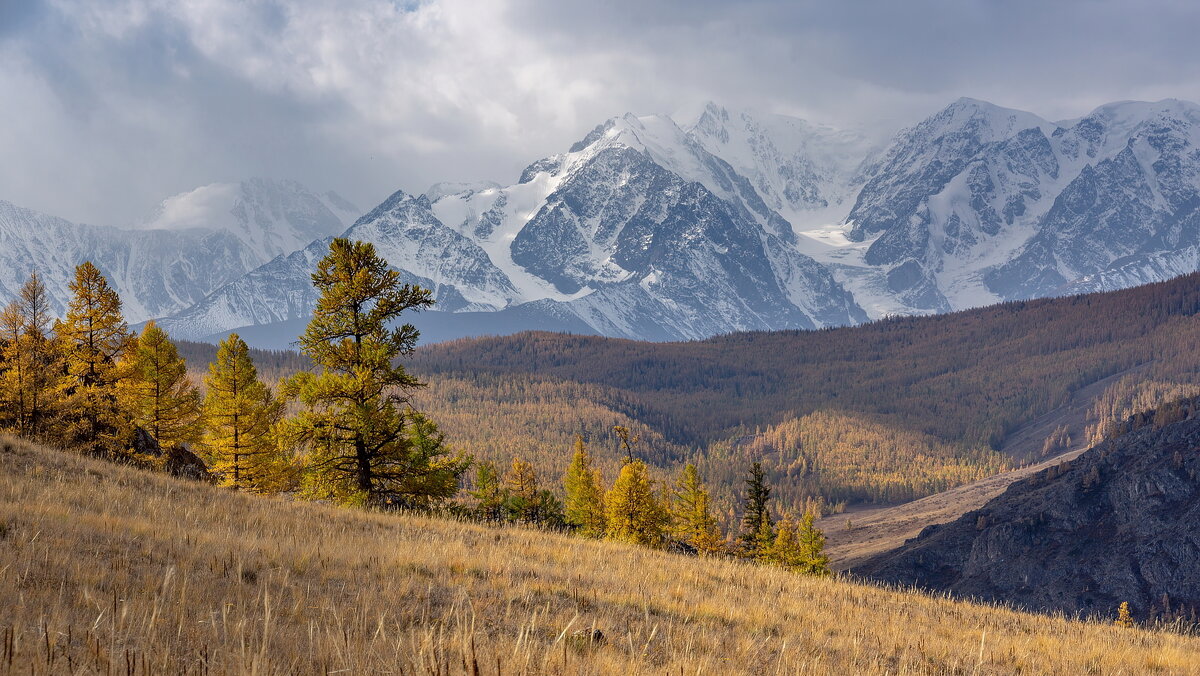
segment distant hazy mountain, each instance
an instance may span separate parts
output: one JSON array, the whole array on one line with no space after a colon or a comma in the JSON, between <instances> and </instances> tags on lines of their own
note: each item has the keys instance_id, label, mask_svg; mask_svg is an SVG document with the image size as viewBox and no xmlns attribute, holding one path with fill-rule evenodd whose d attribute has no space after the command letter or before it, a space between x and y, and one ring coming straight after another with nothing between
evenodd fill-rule
<instances>
[{"instance_id":1,"label":"distant hazy mountain","mask_svg":"<svg viewBox=\"0 0 1200 676\"><path fill-rule=\"evenodd\" d=\"M91 259L106 275L122 297L126 318L134 322L175 313L202 300L206 295L280 255L320 237L343 231L354 208L332 193L319 197L296 183L255 179L236 184L214 184L165 200L155 217L132 229L77 224L0 201L0 298L11 298L35 267L45 280L56 311L62 314L69 296L67 285L79 263Z\"/></svg>"}]
</instances>

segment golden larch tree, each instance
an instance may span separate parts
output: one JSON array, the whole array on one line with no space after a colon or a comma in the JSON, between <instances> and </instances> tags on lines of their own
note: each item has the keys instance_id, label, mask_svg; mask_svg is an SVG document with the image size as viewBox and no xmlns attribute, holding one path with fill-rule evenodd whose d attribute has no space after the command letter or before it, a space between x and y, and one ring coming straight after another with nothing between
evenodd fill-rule
<instances>
[{"instance_id":1,"label":"golden larch tree","mask_svg":"<svg viewBox=\"0 0 1200 676\"><path fill-rule=\"evenodd\" d=\"M532 522L538 520L538 496L539 488L536 472L532 464L518 457L514 457L510 468L504 478L510 503L509 508L514 518Z\"/></svg>"},{"instance_id":2,"label":"golden larch tree","mask_svg":"<svg viewBox=\"0 0 1200 676\"><path fill-rule=\"evenodd\" d=\"M593 467L593 459L581 435L577 435L571 462L564 476L565 502L565 517L568 525L574 528L581 534L588 537L603 537L606 529L606 521L604 503L604 493L600 471Z\"/></svg>"},{"instance_id":3,"label":"golden larch tree","mask_svg":"<svg viewBox=\"0 0 1200 676\"><path fill-rule=\"evenodd\" d=\"M763 552L761 559L803 574L812 575L830 575L829 560L824 552L825 536L814 524L815 514L811 511L807 511L798 521L783 519L777 524L775 538Z\"/></svg>"},{"instance_id":4,"label":"golden larch tree","mask_svg":"<svg viewBox=\"0 0 1200 676\"><path fill-rule=\"evenodd\" d=\"M711 509L711 498L707 489L700 480L696 465L689 463L684 468L674 487L671 513L672 533L677 539L693 548L701 554L714 554L724 550L724 539L719 529L717 520Z\"/></svg>"},{"instance_id":5,"label":"golden larch tree","mask_svg":"<svg viewBox=\"0 0 1200 676\"><path fill-rule=\"evenodd\" d=\"M51 332L52 318L45 287L35 271L22 287L18 298L0 312L0 394L8 423L21 436L38 439L46 438L52 423L60 414L67 384L60 346Z\"/></svg>"},{"instance_id":6,"label":"golden larch tree","mask_svg":"<svg viewBox=\"0 0 1200 676\"><path fill-rule=\"evenodd\" d=\"M18 303L14 301L0 310L0 425L5 429L21 433L26 424L27 405L25 400L28 389L29 366L23 358L21 342L24 323L21 317Z\"/></svg>"},{"instance_id":7,"label":"golden larch tree","mask_svg":"<svg viewBox=\"0 0 1200 676\"><path fill-rule=\"evenodd\" d=\"M121 301L99 270L90 261L77 266L74 280L68 285L73 294L69 304L65 320L56 326L57 337L61 342L69 384L68 396L64 404L66 423L62 431L64 443L88 454L110 457L121 454L125 450L129 427L128 418L119 406L116 389L119 378L118 362L130 343L131 336L121 311Z\"/></svg>"},{"instance_id":8,"label":"golden larch tree","mask_svg":"<svg viewBox=\"0 0 1200 676\"><path fill-rule=\"evenodd\" d=\"M607 536L613 539L656 547L661 545L665 536L666 515L655 494L653 485L644 462L637 460L624 465L616 481L606 497Z\"/></svg>"},{"instance_id":9,"label":"golden larch tree","mask_svg":"<svg viewBox=\"0 0 1200 676\"><path fill-rule=\"evenodd\" d=\"M130 342L121 362L121 378L117 391L122 406L129 414L134 424L142 428L165 449L180 444L194 444L200 437L202 430L199 392L188 376L186 363L169 337L155 322L151 321L145 325L141 334Z\"/></svg>"},{"instance_id":10,"label":"golden larch tree","mask_svg":"<svg viewBox=\"0 0 1200 676\"><path fill-rule=\"evenodd\" d=\"M220 342L215 358L204 381L207 390L202 409L205 428L201 446L212 471L219 475L223 484L251 492L270 493L288 488L291 477L291 465L281 452L277 434L284 412L283 403L275 398L269 387L260 380L245 341L234 332Z\"/></svg>"}]
</instances>

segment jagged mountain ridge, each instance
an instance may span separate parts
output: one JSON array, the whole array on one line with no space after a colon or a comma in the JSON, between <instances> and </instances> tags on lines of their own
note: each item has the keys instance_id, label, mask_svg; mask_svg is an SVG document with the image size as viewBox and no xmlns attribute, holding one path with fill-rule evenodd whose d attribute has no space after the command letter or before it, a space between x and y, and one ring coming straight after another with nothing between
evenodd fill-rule
<instances>
[{"instance_id":1,"label":"jagged mountain ridge","mask_svg":"<svg viewBox=\"0 0 1200 676\"><path fill-rule=\"evenodd\" d=\"M898 137L859 194L849 216L848 238L863 243L860 265L873 270L874 292L894 298L902 312L941 312L999 301L1121 288L1192 270L1198 233L1194 201L1200 190L1199 106L1175 100L1108 104L1079 119L1057 123L971 99L963 99ZM861 303L864 289L853 289Z\"/></svg>"},{"instance_id":2,"label":"jagged mountain ridge","mask_svg":"<svg viewBox=\"0 0 1200 676\"><path fill-rule=\"evenodd\" d=\"M825 327L891 314L946 312L1005 300L1126 287L1196 270L1200 249L1190 206L1200 184L1194 128L1198 107L1178 101L1109 104L1080 119L1054 123L1032 114L964 98L899 135L878 153L861 133L834 130L790 118L707 106L694 124L681 126L667 116L618 116L599 125L566 152L531 163L516 184L438 184L424 194L425 205L389 216L393 233L382 239L398 267L434 286L446 312L519 314L519 328L586 327L590 333L648 339L690 339L737 330ZM222 331L276 320L303 283L298 275L270 290L254 283L230 287L176 318L182 330ZM360 222L347 235L374 238L374 230ZM252 305L260 309L241 313L232 308ZM458 256L462 270L446 261ZM288 321L301 319L289 308Z\"/></svg>"},{"instance_id":3,"label":"jagged mountain ridge","mask_svg":"<svg viewBox=\"0 0 1200 676\"><path fill-rule=\"evenodd\" d=\"M823 266L796 250L791 225L765 203L748 181L665 116L637 117L626 115L601 124L567 152L532 164L515 185L478 184L436 185L420 197L399 191L348 229L343 235L372 242L392 265L434 290L441 312L497 312L527 328L574 326L607 335L656 339L700 338L736 330L817 327L857 323L867 317ZM316 241L303 251L274 261L163 322L179 335L205 337L245 326L294 321L306 315L301 300L310 294L307 267L328 244Z\"/></svg>"},{"instance_id":4,"label":"jagged mountain ridge","mask_svg":"<svg viewBox=\"0 0 1200 676\"><path fill-rule=\"evenodd\" d=\"M70 292L67 287L77 265L88 259L99 267L122 297L125 317L133 323L178 312L203 300L206 295L286 252L295 244L305 245L314 237L340 233L353 206L332 192L320 197L294 182L253 179L239 183L208 186L167 199L154 217L132 229L79 224L0 201L0 298L13 298L34 268L44 278L54 312L64 314Z\"/></svg>"},{"instance_id":5,"label":"jagged mountain ridge","mask_svg":"<svg viewBox=\"0 0 1200 676\"><path fill-rule=\"evenodd\" d=\"M1057 122L973 99L961 99L875 150L864 134L813 125L794 118L707 106L692 125L680 125L667 116L618 116L599 125L566 152L533 162L511 186L490 182L437 184L420 196L399 192L371 213L380 223L331 224L345 212L336 196L299 195L296 185L279 184L256 199L236 198L245 183L212 185L169 200L147 224L183 237L200 221L219 224L191 246L225 255L237 250L242 262L200 273L187 272L189 256L168 271L189 282L185 287L165 273L134 270L124 287L133 316L162 317L185 337L204 338L239 328L303 320L311 299L302 270L329 235L344 234L374 241L406 276L434 288L440 311L460 314L452 323L464 336L523 328L558 328L645 339L693 339L737 330L827 327L893 314L944 312L1006 300L1121 288L1192 271L1200 264L1200 233L1194 212L1200 190L1197 105L1178 101L1110 103L1079 119Z\"/></svg>"}]
</instances>

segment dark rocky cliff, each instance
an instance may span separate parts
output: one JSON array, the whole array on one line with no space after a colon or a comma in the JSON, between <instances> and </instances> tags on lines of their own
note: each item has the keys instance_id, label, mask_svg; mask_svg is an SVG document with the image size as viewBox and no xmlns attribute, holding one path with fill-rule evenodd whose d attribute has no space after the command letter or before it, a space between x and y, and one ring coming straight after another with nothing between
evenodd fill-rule
<instances>
[{"instance_id":1,"label":"dark rocky cliff","mask_svg":"<svg viewBox=\"0 0 1200 676\"><path fill-rule=\"evenodd\" d=\"M1182 617L1194 620L1200 612L1200 400L1186 400L1128 420L1118 434L1071 461L1019 481L983 507L952 522L929 527L897 549L869 560L853 572L873 579L1012 604L1022 608L1104 616L1112 615L1121 602L1128 601L1137 618Z\"/></svg>"}]
</instances>

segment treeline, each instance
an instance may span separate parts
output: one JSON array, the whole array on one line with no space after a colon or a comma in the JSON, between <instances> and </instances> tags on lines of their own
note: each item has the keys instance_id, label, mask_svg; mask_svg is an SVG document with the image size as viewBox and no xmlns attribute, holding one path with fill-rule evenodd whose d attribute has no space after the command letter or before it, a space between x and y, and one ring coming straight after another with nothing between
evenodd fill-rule
<instances>
[{"instance_id":1,"label":"treeline","mask_svg":"<svg viewBox=\"0 0 1200 676\"><path fill-rule=\"evenodd\" d=\"M666 444L692 449L698 459L709 452L728 454L733 440L821 412L837 412L888 429L930 437L944 445L932 462L954 459L934 474L971 476L977 467L987 471L1001 468L985 451L998 449L1007 436L1026 422L1068 403L1076 390L1112 375L1128 373L1136 380L1200 384L1200 273L1165 282L1104 294L1010 303L940 316L892 318L857 327L812 331L745 333L686 343L650 343L608 338L531 332L511 336L460 340L424 347L413 359L412 370L428 378L472 378L485 391L489 376L496 381L521 377L599 387L607 407L661 433ZM906 493L915 497L940 485L936 480L889 479L884 467L876 478L843 475L851 484L827 495ZM903 458L909 442L896 439L888 453ZM708 462L703 471L731 473Z\"/></svg>"},{"instance_id":2,"label":"treeline","mask_svg":"<svg viewBox=\"0 0 1200 676\"><path fill-rule=\"evenodd\" d=\"M179 346L153 321L134 334L122 316L120 299L94 264L78 266L65 319L48 315L45 289L35 272L17 299L0 313L0 426L28 438L109 459L199 478L252 493L290 493L298 497L380 508L439 509L484 520L529 523L654 547L676 547L703 554L736 555L813 574L828 573L823 536L813 526L814 512L795 519L775 519L765 502L771 493L760 465L754 465L745 531L737 541L723 534L711 498L694 465L687 465L674 485L656 479L640 457L644 435L621 425L609 426L621 459L610 487L580 435L574 439L574 454L558 491L543 485L537 469L506 444L490 451L513 458L507 471L446 444L442 429L413 405L415 392L426 386L400 364L416 346L417 328L398 322L406 312L432 306L430 291L404 283L369 244L336 238L311 277L320 294L311 322L299 340L301 355L254 352L234 333L212 350L185 342L183 353L211 360L199 384L193 380ZM565 393L519 380L507 390L517 402L538 406ZM439 391L443 414L476 407L468 391L450 385ZM611 411L576 409L565 425L601 435L595 424ZM529 447L547 449L542 465L562 463L538 429L528 429ZM514 421L502 408L480 439L499 439ZM273 387L263 380L252 354L286 376ZM473 465L476 477L466 496L460 494L464 478ZM661 435L646 432L646 440L664 448Z\"/></svg>"},{"instance_id":3,"label":"treeline","mask_svg":"<svg viewBox=\"0 0 1200 676\"><path fill-rule=\"evenodd\" d=\"M285 353L266 354L269 367L291 373L273 389L264 382L245 342L233 333L217 347L200 386L192 380L178 347L153 321L134 334L122 316L120 299L97 268L89 262L77 267L65 319L50 317L45 288L36 272L23 287L19 298L0 312L0 426L24 437L100 457L213 480L236 489L258 493L291 492L301 497L375 506L428 507L454 497L471 459L449 450L437 425L408 404L411 391L421 384L397 362L414 348L418 332L410 325L392 326L403 312L432 305L429 291L400 283L399 277L367 244L336 240L312 277L322 296L301 343L304 360L316 368L296 371L305 362Z\"/></svg>"},{"instance_id":4,"label":"treeline","mask_svg":"<svg viewBox=\"0 0 1200 676\"><path fill-rule=\"evenodd\" d=\"M807 509L797 518L775 518L770 505L772 489L761 463L752 463L746 478L740 530L736 537L724 533L710 493L694 464L686 464L673 482L654 480L645 462L636 457L638 436L619 426L614 431L625 454L623 464L610 486L581 436L576 437L570 462L561 475L562 501L554 490L546 488L532 464L516 456L503 474L494 462L478 462L468 501L459 510L485 521L534 524L557 529L567 529L585 537L612 539L656 548L669 547L703 555L735 556L815 575L830 574L828 557L824 554L825 537L813 524L817 513Z\"/></svg>"},{"instance_id":5,"label":"treeline","mask_svg":"<svg viewBox=\"0 0 1200 676\"><path fill-rule=\"evenodd\" d=\"M753 461L762 461L773 481L783 488L780 495L785 504L796 505L818 497L826 504L865 502L893 503L911 500L974 481L1011 468L1012 462L1000 453L982 446L966 450L928 435L882 424L863 416L830 411L820 411L768 427L761 433L746 435L732 441L713 445L704 456L703 465L708 476L720 484L732 480L731 468Z\"/></svg>"}]
</instances>

